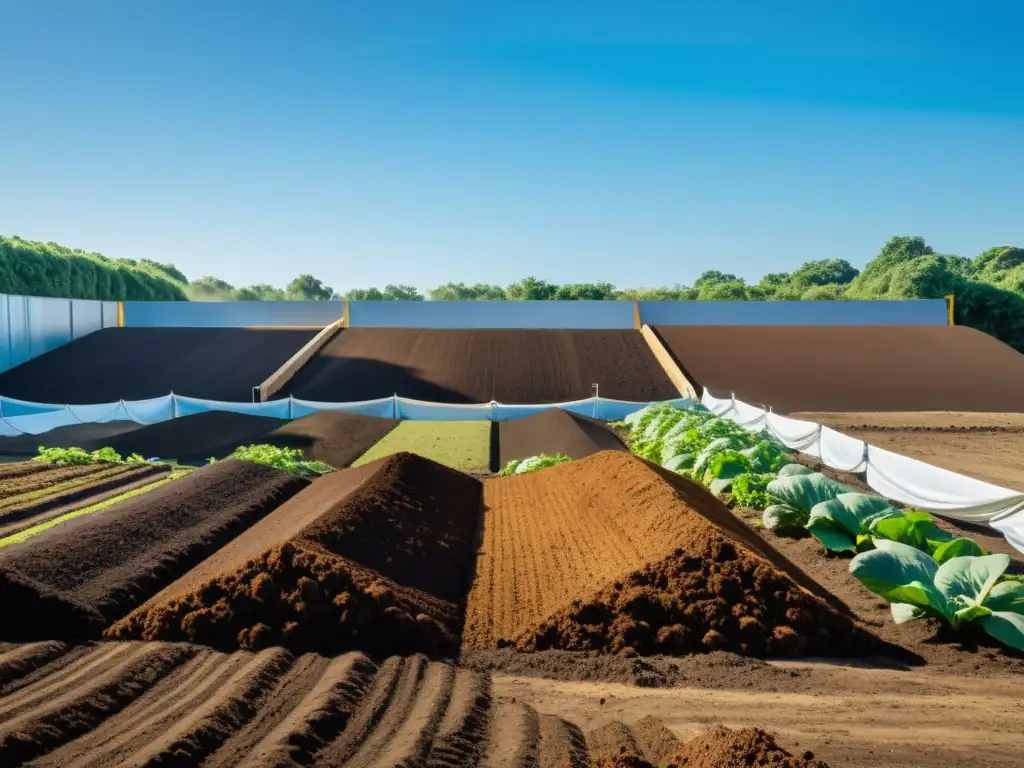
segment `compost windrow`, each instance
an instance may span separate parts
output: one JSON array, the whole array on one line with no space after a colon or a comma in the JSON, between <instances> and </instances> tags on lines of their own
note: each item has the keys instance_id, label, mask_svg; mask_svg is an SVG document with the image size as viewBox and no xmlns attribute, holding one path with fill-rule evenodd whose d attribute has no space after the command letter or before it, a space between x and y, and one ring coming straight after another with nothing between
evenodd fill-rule
<instances>
[{"instance_id":1,"label":"compost windrow","mask_svg":"<svg viewBox=\"0 0 1024 768\"><path fill-rule=\"evenodd\" d=\"M549 409L527 417L498 423L501 467L513 460L519 460L542 454L554 455L561 454L576 459L580 459L603 450L627 450L622 441L604 422L560 409Z\"/></svg>"},{"instance_id":2,"label":"compost windrow","mask_svg":"<svg viewBox=\"0 0 1024 768\"><path fill-rule=\"evenodd\" d=\"M299 449L307 460L322 461L335 468L347 467L393 430L399 421L343 412L327 411L314 414L295 420L276 429L261 437L260 442L282 447Z\"/></svg>"},{"instance_id":3,"label":"compost windrow","mask_svg":"<svg viewBox=\"0 0 1024 768\"><path fill-rule=\"evenodd\" d=\"M435 657L457 653L465 595L471 580L480 512L481 486L479 480L415 455L403 452L364 466L326 475L109 629L107 637L193 641L221 648L261 648L277 644L296 650L335 653L357 648L378 657L395 652L422 652Z\"/></svg>"},{"instance_id":4,"label":"compost windrow","mask_svg":"<svg viewBox=\"0 0 1024 768\"><path fill-rule=\"evenodd\" d=\"M645 402L675 398L679 395L640 334L632 330L457 330L378 328L351 328L341 331L296 374L280 396L290 394L302 399L335 402L355 401L398 396L426 401L452 403L485 403L494 400L505 403L554 403L591 397L595 383L602 397Z\"/></svg>"},{"instance_id":5,"label":"compost windrow","mask_svg":"<svg viewBox=\"0 0 1024 768\"><path fill-rule=\"evenodd\" d=\"M115 505L101 513L74 518L23 542L0 548L0 605L5 614L20 616L19 622L3 622L4 640L75 639L98 636L106 625L121 617L310 483L306 480L272 467L232 460L205 467L150 492Z\"/></svg>"}]
</instances>

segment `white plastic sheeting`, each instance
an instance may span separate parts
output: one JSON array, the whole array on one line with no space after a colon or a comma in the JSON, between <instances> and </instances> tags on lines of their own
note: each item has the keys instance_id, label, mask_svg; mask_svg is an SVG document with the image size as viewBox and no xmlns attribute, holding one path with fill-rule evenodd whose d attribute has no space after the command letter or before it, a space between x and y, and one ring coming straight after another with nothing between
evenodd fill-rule
<instances>
[{"instance_id":1,"label":"white plastic sheeting","mask_svg":"<svg viewBox=\"0 0 1024 768\"><path fill-rule=\"evenodd\" d=\"M701 403L714 413L731 419L750 430L768 429L788 447L813 457L832 468L849 472L864 472L867 484L882 496L938 515L973 523L986 523L1000 531L1011 545L1024 553L1024 493L1003 488L882 449L813 422L790 419L747 404L733 397L726 399L715 398L706 389Z\"/></svg>"},{"instance_id":2,"label":"white plastic sheeting","mask_svg":"<svg viewBox=\"0 0 1024 768\"><path fill-rule=\"evenodd\" d=\"M425 402L396 396L374 400L346 403L317 402L292 398L256 403L217 401L186 397L173 394L164 397L138 401L122 401L100 404L75 406L32 403L0 396L0 437L43 433L59 427L77 424L123 420L146 424L212 411L223 411L285 419L297 419L320 411L340 411L384 418L441 421L505 421L525 417L544 410L560 408L607 421L619 420L649 403L614 400L599 397L563 403L526 405L510 405L494 402L479 404L452 404ZM684 408L693 401L680 399L668 402Z\"/></svg>"}]
</instances>

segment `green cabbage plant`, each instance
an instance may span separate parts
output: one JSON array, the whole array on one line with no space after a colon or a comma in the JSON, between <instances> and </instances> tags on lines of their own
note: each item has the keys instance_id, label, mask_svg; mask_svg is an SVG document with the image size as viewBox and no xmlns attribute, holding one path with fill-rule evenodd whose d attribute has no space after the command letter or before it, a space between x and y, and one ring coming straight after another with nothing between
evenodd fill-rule
<instances>
[{"instance_id":1,"label":"green cabbage plant","mask_svg":"<svg viewBox=\"0 0 1024 768\"><path fill-rule=\"evenodd\" d=\"M788 459L782 449L774 441L762 440L752 447L744 449L743 453L749 458L752 470L757 473L775 473L787 463Z\"/></svg>"},{"instance_id":2,"label":"green cabbage plant","mask_svg":"<svg viewBox=\"0 0 1024 768\"><path fill-rule=\"evenodd\" d=\"M535 456L520 460L512 460L499 472L499 476L505 476L515 474L517 475L535 471L560 464L572 461L572 458L561 454L550 455L546 454L542 454Z\"/></svg>"},{"instance_id":3,"label":"green cabbage plant","mask_svg":"<svg viewBox=\"0 0 1024 768\"><path fill-rule=\"evenodd\" d=\"M808 523L812 509L820 503L834 499L841 494L850 493L852 490L820 473L798 474L783 475L780 471L780 477L768 484L767 491L780 502L765 509L762 520L765 527L775 532L780 533L802 528Z\"/></svg>"},{"instance_id":4,"label":"green cabbage plant","mask_svg":"<svg viewBox=\"0 0 1024 768\"><path fill-rule=\"evenodd\" d=\"M1024 583L1017 581L999 581L1010 562L1009 556L1002 554L952 557L940 565L929 555L909 545L879 538L875 543L876 549L859 554L851 561L850 571L865 587L889 601L894 621L900 623L924 617L934 617L945 621L955 630L968 623L976 622L990 635L1005 645L1018 650L1024 650Z\"/></svg>"},{"instance_id":5,"label":"green cabbage plant","mask_svg":"<svg viewBox=\"0 0 1024 768\"><path fill-rule=\"evenodd\" d=\"M716 494L722 493L729 489L735 477L750 472L750 460L740 452L736 450L728 449L717 453L712 457L705 471L701 481Z\"/></svg>"},{"instance_id":6,"label":"green cabbage plant","mask_svg":"<svg viewBox=\"0 0 1024 768\"><path fill-rule=\"evenodd\" d=\"M871 548L872 528L877 522L902 515L899 511L891 507L885 499L875 495L860 493L841 493L835 497L817 504L811 509L806 529L830 551L858 551Z\"/></svg>"}]
</instances>

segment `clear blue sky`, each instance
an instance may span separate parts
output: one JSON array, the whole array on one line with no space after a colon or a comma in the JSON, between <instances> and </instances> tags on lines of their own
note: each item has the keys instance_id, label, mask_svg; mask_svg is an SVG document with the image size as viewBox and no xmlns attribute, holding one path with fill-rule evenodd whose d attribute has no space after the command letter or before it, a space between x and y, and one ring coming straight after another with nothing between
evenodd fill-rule
<instances>
[{"instance_id":1,"label":"clear blue sky","mask_svg":"<svg viewBox=\"0 0 1024 768\"><path fill-rule=\"evenodd\" d=\"M284 283L301 271L314 273L337 290L401 281L423 288L449 281L504 283L530 274L557 282L605 279L624 287L691 282L703 269L716 268L752 279L816 258L839 257L861 266L894 234L923 234L937 250L971 256L994 244L1024 244L1024 5L1021 1L827 2L499 3L213 0L0 0L0 232L124 256L174 262L192 278L211 273L236 284Z\"/></svg>"}]
</instances>

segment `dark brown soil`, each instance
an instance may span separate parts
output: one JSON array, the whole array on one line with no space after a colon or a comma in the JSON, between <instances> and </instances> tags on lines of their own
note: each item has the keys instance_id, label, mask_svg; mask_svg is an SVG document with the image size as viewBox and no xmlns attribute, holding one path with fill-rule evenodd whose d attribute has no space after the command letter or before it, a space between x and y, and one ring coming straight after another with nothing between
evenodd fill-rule
<instances>
[{"instance_id":1,"label":"dark brown soil","mask_svg":"<svg viewBox=\"0 0 1024 768\"><path fill-rule=\"evenodd\" d=\"M263 436L259 442L282 447L299 448L307 460L323 461L335 468L347 467L398 425L398 421L342 412L321 412L291 422Z\"/></svg>"},{"instance_id":2,"label":"dark brown soil","mask_svg":"<svg viewBox=\"0 0 1024 768\"><path fill-rule=\"evenodd\" d=\"M399 396L428 401L456 403L482 403L494 400L506 403L537 403L560 402L591 397L593 384L598 384L603 397L636 401L667 400L679 395L637 331L554 330L425 330L382 328L344 329L297 373L281 396L290 394L303 399L340 402Z\"/></svg>"},{"instance_id":3,"label":"dark brown soil","mask_svg":"<svg viewBox=\"0 0 1024 768\"><path fill-rule=\"evenodd\" d=\"M35 456L39 446L64 448L77 447L98 442L101 447L108 445L111 438L140 428L142 425L128 421L111 421L113 422L77 424L57 428L38 435L28 434L16 437L0 437L0 456Z\"/></svg>"},{"instance_id":4,"label":"dark brown soil","mask_svg":"<svg viewBox=\"0 0 1024 768\"><path fill-rule=\"evenodd\" d=\"M684 743L677 753L666 763L666 768L828 768L827 764L814 758L813 753L805 753L800 756L795 756L778 746L772 736L759 728L749 728L734 730L718 725L706 732Z\"/></svg>"},{"instance_id":5,"label":"dark brown soil","mask_svg":"<svg viewBox=\"0 0 1024 768\"><path fill-rule=\"evenodd\" d=\"M83 446L88 450L94 450L102 444L112 447L124 457L136 452L147 458L173 459L187 463L203 462L212 456L219 459L230 455L238 446L263 442L263 436L280 426L282 420L253 415L218 411L211 411L152 424L124 434Z\"/></svg>"},{"instance_id":6,"label":"dark brown soil","mask_svg":"<svg viewBox=\"0 0 1024 768\"><path fill-rule=\"evenodd\" d=\"M195 641L223 648L261 648L269 645L331 653L357 648L378 657L400 648L432 655L455 655L461 626L462 606L471 579L480 511L481 486L478 480L413 454L401 453L364 466L324 476L276 512L110 629L109 637Z\"/></svg>"},{"instance_id":7,"label":"dark brown soil","mask_svg":"<svg viewBox=\"0 0 1024 768\"><path fill-rule=\"evenodd\" d=\"M580 459L603 450L626 450L625 446L616 434L604 422L560 409L551 409L525 418L499 423L498 430L500 461L501 467L515 459L523 459L544 453L551 455L559 453L575 459Z\"/></svg>"},{"instance_id":8,"label":"dark brown soil","mask_svg":"<svg viewBox=\"0 0 1024 768\"><path fill-rule=\"evenodd\" d=\"M192 328L111 328L97 331L29 361L0 375L0 394L29 401L62 404L89 404L160 397L171 393L191 397L244 402L252 402L252 389L265 380L313 337L317 331L300 329Z\"/></svg>"},{"instance_id":9,"label":"dark brown soil","mask_svg":"<svg viewBox=\"0 0 1024 768\"><path fill-rule=\"evenodd\" d=\"M720 651L677 657L662 656L628 657L600 652L578 652L551 650L531 653L517 652L507 648L496 650L463 650L460 665L476 671L565 681L610 682L649 688L689 687L700 688L732 689L782 687L791 691L794 679L801 676L800 672L778 668L762 660Z\"/></svg>"},{"instance_id":10,"label":"dark brown soil","mask_svg":"<svg viewBox=\"0 0 1024 768\"><path fill-rule=\"evenodd\" d=\"M229 461L203 468L151 492L116 505L102 513L73 519L25 542L0 548L0 604L20 621L3 623L0 628L5 640L74 639L99 635L105 625L123 615L304 487L310 482L276 469L246 462Z\"/></svg>"},{"instance_id":11,"label":"dark brown soil","mask_svg":"<svg viewBox=\"0 0 1024 768\"><path fill-rule=\"evenodd\" d=\"M153 482L161 475L169 473L170 467L163 465L144 465L140 466L121 466L113 468L109 473L103 473L93 482L35 500L17 504L0 506L0 536L8 535L11 524L35 518L62 510L66 512L78 506L83 502L113 492L119 493L122 489L145 480Z\"/></svg>"},{"instance_id":12,"label":"dark brown soil","mask_svg":"<svg viewBox=\"0 0 1024 768\"><path fill-rule=\"evenodd\" d=\"M728 397L730 393L751 405L770 406L778 413L805 411L969 411L1024 412L1024 356L996 339L974 329L957 326L857 326L835 327L801 326L661 326L656 329L692 383L709 389L716 397Z\"/></svg>"},{"instance_id":13,"label":"dark brown soil","mask_svg":"<svg viewBox=\"0 0 1024 768\"><path fill-rule=\"evenodd\" d=\"M37 470L0 478L0 503L6 500L12 500L21 495L45 489L58 484L93 475L101 474L110 470L113 465L107 464L93 464L63 467L50 466L40 462L32 462L33 466L42 468Z\"/></svg>"}]
</instances>

